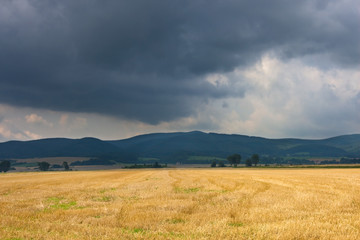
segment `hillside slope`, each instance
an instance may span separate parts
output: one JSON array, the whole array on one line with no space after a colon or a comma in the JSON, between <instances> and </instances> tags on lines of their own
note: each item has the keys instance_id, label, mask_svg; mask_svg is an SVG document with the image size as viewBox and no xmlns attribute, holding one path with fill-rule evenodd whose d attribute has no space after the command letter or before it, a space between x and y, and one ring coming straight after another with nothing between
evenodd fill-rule
<instances>
[{"instance_id":1,"label":"hillside slope","mask_svg":"<svg viewBox=\"0 0 360 240\"><path fill-rule=\"evenodd\" d=\"M104 159L108 159L122 160L131 157L131 161L137 157L144 158L155 158L166 161L170 161L185 160L192 156L208 156L225 158L227 156L234 153L240 153L244 158L256 152L263 156L302 157L360 157L360 134L348 135L319 140L291 139L270 139L259 137L211 133L207 133L196 131L191 132L163 133L158 133L142 135L122 140L106 141L94 138L73 139L59 138L45 139L30 141L11 141L0 144L0 159L4 159L46 157L92 157Z\"/></svg>"},{"instance_id":2,"label":"hillside slope","mask_svg":"<svg viewBox=\"0 0 360 240\"><path fill-rule=\"evenodd\" d=\"M206 133L195 131L194 132L176 133L162 133L142 135L127 139L115 141L108 141L122 149L136 152L139 156L148 157L170 157L176 155L199 155L223 157L233 153L239 153L244 156L256 153L263 155L284 156L311 156L318 157L323 156L330 157L353 156L360 156L360 134L352 135L346 135L327 139L319 140L289 139L269 139L265 138L240 135L234 135L211 133Z\"/></svg>"},{"instance_id":3,"label":"hillside slope","mask_svg":"<svg viewBox=\"0 0 360 240\"><path fill-rule=\"evenodd\" d=\"M37 158L46 157L90 157L99 155L104 154L116 152L120 152L120 149L112 144L95 138L70 139L62 138L52 138L50 139L45 139L30 141L11 141L3 143L0 143L0 158L32 158L39 157Z\"/></svg>"}]
</instances>

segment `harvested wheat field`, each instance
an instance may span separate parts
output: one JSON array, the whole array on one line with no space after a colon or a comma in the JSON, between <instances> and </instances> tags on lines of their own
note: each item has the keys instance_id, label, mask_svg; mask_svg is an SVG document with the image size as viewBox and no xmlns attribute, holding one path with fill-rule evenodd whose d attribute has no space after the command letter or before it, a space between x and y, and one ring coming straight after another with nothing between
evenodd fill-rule
<instances>
[{"instance_id":1,"label":"harvested wheat field","mask_svg":"<svg viewBox=\"0 0 360 240\"><path fill-rule=\"evenodd\" d=\"M74 172L44 172L0 174L0 239L360 239L360 170L355 169L214 169L162 169L158 170L125 170Z\"/></svg>"}]
</instances>

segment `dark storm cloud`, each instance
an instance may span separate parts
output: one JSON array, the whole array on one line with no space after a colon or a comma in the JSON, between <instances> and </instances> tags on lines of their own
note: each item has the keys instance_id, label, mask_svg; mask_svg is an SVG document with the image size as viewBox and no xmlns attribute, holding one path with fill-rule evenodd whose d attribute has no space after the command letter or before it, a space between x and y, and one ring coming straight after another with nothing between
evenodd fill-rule
<instances>
[{"instance_id":1,"label":"dark storm cloud","mask_svg":"<svg viewBox=\"0 0 360 240\"><path fill-rule=\"evenodd\" d=\"M90 112L110 115L152 123L171 120L190 115L210 99L231 96L242 96L245 90L235 90L232 85L220 87L215 86L204 80L207 75L213 73L225 73L231 71L236 67L245 67L260 58L263 53L273 50L285 59L312 54L323 54L340 67L352 67L359 64L360 58L358 11L356 1L338 4L338 1L288 1L280 0L270 1L198 0L180 1L156 0L152 1L142 0L121 1L115 0L65 0L59 1L31 0L13 1L7 0L0 2L0 102L18 106L28 106L56 110L79 112Z\"/></svg>"}]
</instances>

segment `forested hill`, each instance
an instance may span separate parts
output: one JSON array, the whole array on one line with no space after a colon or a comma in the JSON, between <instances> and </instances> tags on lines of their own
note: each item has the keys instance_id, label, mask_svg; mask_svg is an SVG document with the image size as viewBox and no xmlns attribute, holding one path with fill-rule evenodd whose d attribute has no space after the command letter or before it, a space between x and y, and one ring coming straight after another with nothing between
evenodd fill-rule
<instances>
[{"instance_id":1,"label":"forested hill","mask_svg":"<svg viewBox=\"0 0 360 240\"><path fill-rule=\"evenodd\" d=\"M29 141L11 141L3 143L0 143L0 158L13 158L56 157L65 157L69 156L74 157L80 157L100 155L105 153L118 152L119 148L110 143L94 138L71 139L61 138L51 138L49 139L44 139Z\"/></svg>"},{"instance_id":2,"label":"forested hill","mask_svg":"<svg viewBox=\"0 0 360 240\"><path fill-rule=\"evenodd\" d=\"M121 140L109 141L105 141L94 138L73 139L59 138L45 139L30 141L12 141L0 143L0 159L45 157L80 157L78 156L105 158L109 159L134 161L138 158L155 158L168 161L185 160L192 156L202 156L225 157L236 152L244 156L248 156L254 153L270 156L317 157L360 157L360 134L346 135L326 139L316 140L292 139L270 139L259 137L253 137L241 135L235 135L211 133L195 132L161 133L147 134Z\"/></svg>"},{"instance_id":3,"label":"forested hill","mask_svg":"<svg viewBox=\"0 0 360 240\"><path fill-rule=\"evenodd\" d=\"M261 155L282 156L309 156L318 157L323 156L330 157L353 156L360 156L360 134L340 136L321 140L287 139L271 139L241 135L235 135L211 133L206 133L195 131L194 132L176 133L157 133L137 136L132 138L110 142L122 149L138 153L141 156L160 158L166 156L187 155L210 156L224 157L234 153L239 153L244 156L256 153Z\"/></svg>"}]
</instances>

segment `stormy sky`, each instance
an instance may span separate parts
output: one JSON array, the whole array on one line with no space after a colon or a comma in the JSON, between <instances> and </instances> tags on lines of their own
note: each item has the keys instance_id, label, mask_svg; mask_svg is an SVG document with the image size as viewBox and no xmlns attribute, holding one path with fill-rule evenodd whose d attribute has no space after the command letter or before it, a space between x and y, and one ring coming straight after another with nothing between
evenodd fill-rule
<instances>
[{"instance_id":1,"label":"stormy sky","mask_svg":"<svg viewBox=\"0 0 360 240\"><path fill-rule=\"evenodd\" d=\"M357 0L304 0L298 1L276 0L151 0L1 0L0 5L0 141L15 139L25 140L49 137L69 137L76 138L91 136L106 139L119 139L143 133L200 130L207 132L229 133L261 136L273 138L286 137L321 138L350 133L360 133L360 6Z\"/></svg>"}]
</instances>

